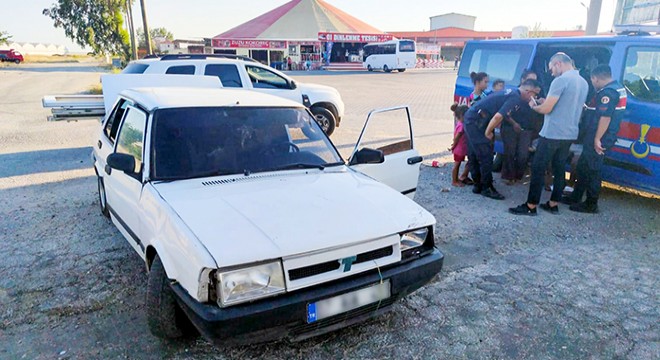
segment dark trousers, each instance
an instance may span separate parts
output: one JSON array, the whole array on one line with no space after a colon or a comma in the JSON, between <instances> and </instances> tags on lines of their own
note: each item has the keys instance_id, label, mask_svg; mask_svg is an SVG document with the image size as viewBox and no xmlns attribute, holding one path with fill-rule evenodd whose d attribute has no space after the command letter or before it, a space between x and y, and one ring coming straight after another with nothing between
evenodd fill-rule
<instances>
[{"instance_id":1,"label":"dark trousers","mask_svg":"<svg viewBox=\"0 0 660 360\"><path fill-rule=\"evenodd\" d=\"M515 132L512 126L501 126L501 134L504 147L503 162L501 175L504 180L521 180L527 167L527 163L529 158L529 147L531 143L533 134L532 131L523 130L519 133Z\"/></svg>"},{"instance_id":2,"label":"dark trousers","mask_svg":"<svg viewBox=\"0 0 660 360\"><path fill-rule=\"evenodd\" d=\"M552 170L554 178L553 183L553 190L551 196L551 201L560 202L565 184L565 168L572 140L560 140L548 139L541 137L539 141L532 165L530 186L527 203L532 204L539 204L544 184L544 175L549 163L552 165Z\"/></svg>"},{"instance_id":3,"label":"dark trousers","mask_svg":"<svg viewBox=\"0 0 660 360\"><path fill-rule=\"evenodd\" d=\"M476 144L470 144L468 156L469 169L473 180L477 186L481 186L482 189L490 188L492 186L493 178L492 174L493 168L493 148L491 143L478 143Z\"/></svg>"},{"instance_id":4,"label":"dark trousers","mask_svg":"<svg viewBox=\"0 0 660 360\"><path fill-rule=\"evenodd\" d=\"M581 201L584 194L586 191L586 202L591 205L597 205L597 203L601 187L601 173L604 157L604 155L597 154L592 144L590 145L585 143L583 146L583 151L578 161L576 172L576 184L572 196L574 201L578 202Z\"/></svg>"}]
</instances>

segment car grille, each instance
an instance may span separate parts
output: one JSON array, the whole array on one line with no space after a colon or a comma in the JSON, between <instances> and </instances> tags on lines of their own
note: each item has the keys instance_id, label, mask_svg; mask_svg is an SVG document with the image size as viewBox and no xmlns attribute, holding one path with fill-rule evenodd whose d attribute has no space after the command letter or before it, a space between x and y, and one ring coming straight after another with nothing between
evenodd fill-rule
<instances>
[{"instance_id":1,"label":"car grille","mask_svg":"<svg viewBox=\"0 0 660 360\"><path fill-rule=\"evenodd\" d=\"M378 310L391 306L396 300L396 296L394 296L387 299L377 302L340 314L324 319L311 323L305 323L294 326L290 330L291 335L295 337L303 334L311 332L347 321L365 315L375 312Z\"/></svg>"},{"instance_id":2,"label":"car grille","mask_svg":"<svg viewBox=\"0 0 660 360\"><path fill-rule=\"evenodd\" d=\"M341 264L339 259L331 261L294 269L288 271L290 281L296 280L321 274L337 270L340 268ZM366 262L390 256L393 254L393 249L391 245L387 247L381 248L366 252L357 255L353 264L357 264Z\"/></svg>"}]
</instances>

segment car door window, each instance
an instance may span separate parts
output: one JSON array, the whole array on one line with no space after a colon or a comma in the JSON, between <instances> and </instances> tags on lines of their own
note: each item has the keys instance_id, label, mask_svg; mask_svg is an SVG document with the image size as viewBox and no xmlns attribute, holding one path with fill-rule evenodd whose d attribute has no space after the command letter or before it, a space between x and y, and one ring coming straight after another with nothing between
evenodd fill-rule
<instances>
[{"instance_id":1,"label":"car door window","mask_svg":"<svg viewBox=\"0 0 660 360\"><path fill-rule=\"evenodd\" d=\"M408 116L406 107L394 110L382 112L373 113L370 117L363 131L360 141L360 148L367 148L381 150L385 156L407 151L413 149L411 130L410 123L406 120Z\"/></svg>"},{"instance_id":2,"label":"car door window","mask_svg":"<svg viewBox=\"0 0 660 360\"><path fill-rule=\"evenodd\" d=\"M246 65L246 69L251 81L254 88L271 89L290 89L289 82L284 78L277 74L262 67Z\"/></svg>"},{"instance_id":3,"label":"car door window","mask_svg":"<svg viewBox=\"0 0 660 360\"><path fill-rule=\"evenodd\" d=\"M104 133L110 140L113 144L115 139L118 128L122 118L125 113L126 109L131 103L124 99L120 99L119 101L113 110L106 123L104 129Z\"/></svg>"},{"instance_id":4,"label":"car door window","mask_svg":"<svg viewBox=\"0 0 660 360\"><path fill-rule=\"evenodd\" d=\"M133 156L135 160L135 165L134 174L140 174L142 169L144 135L146 124L146 114L134 107L130 107L124 120L117 138L117 143L116 152Z\"/></svg>"},{"instance_id":5,"label":"car door window","mask_svg":"<svg viewBox=\"0 0 660 360\"><path fill-rule=\"evenodd\" d=\"M206 66L204 75L211 76L218 76L223 86L224 87L235 87L239 88L242 87L242 81L241 81L237 66L233 64L210 64Z\"/></svg>"},{"instance_id":6,"label":"car door window","mask_svg":"<svg viewBox=\"0 0 660 360\"><path fill-rule=\"evenodd\" d=\"M625 67L622 80L624 85L631 95L638 99L649 102L660 103L660 47L630 47L627 52L626 57Z\"/></svg>"},{"instance_id":7,"label":"car door window","mask_svg":"<svg viewBox=\"0 0 660 360\"><path fill-rule=\"evenodd\" d=\"M166 74L189 75L194 75L195 71L195 66L193 65L188 65L186 66L172 66L167 69Z\"/></svg>"}]
</instances>

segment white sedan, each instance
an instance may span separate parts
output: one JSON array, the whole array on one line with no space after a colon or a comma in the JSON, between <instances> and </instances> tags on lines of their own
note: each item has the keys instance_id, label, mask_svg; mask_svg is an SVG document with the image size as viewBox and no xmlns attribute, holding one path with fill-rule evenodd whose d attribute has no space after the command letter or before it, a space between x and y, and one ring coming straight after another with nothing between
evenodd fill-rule
<instances>
[{"instance_id":1,"label":"white sedan","mask_svg":"<svg viewBox=\"0 0 660 360\"><path fill-rule=\"evenodd\" d=\"M346 163L303 105L278 97L240 90L177 88L125 89L100 128L93 152L101 208L145 262L148 273L146 305L150 330L157 336L168 338L180 336L193 324L202 335L215 343L268 341L285 337L299 340L350 325L386 311L396 301L426 284L442 269L443 256L434 245L434 217L409 198L415 191L421 158L414 149L408 109L403 107L409 137L377 149L357 148Z\"/></svg>"}]
</instances>

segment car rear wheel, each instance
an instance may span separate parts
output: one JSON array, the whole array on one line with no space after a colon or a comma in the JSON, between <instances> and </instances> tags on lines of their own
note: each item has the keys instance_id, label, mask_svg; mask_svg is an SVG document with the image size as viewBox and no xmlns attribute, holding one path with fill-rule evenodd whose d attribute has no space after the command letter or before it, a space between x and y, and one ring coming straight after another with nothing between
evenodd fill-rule
<instances>
[{"instance_id":1,"label":"car rear wheel","mask_svg":"<svg viewBox=\"0 0 660 360\"><path fill-rule=\"evenodd\" d=\"M175 295L170 286L170 280L167 276L162 263L158 255L156 255L149 270L146 297L146 308L148 325L152 334L161 338L168 338L172 339L181 337L187 334L190 330L192 326L189 320L183 312L176 301Z\"/></svg>"},{"instance_id":2,"label":"car rear wheel","mask_svg":"<svg viewBox=\"0 0 660 360\"><path fill-rule=\"evenodd\" d=\"M391 72L391 68L390 70L389 67L386 65L383 66L383 71L387 73Z\"/></svg>"},{"instance_id":3,"label":"car rear wheel","mask_svg":"<svg viewBox=\"0 0 660 360\"><path fill-rule=\"evenodd\" d=\"M104 186L103 178L99 176L97 176L98 193L99 199L99 203L101 210L102 215L108 218L110 217L109 210L107 205L106 194Z\"/></svg>"},{"instance_id":4,"label":"car rear wheel","mask_svg":"<svg viewBox=\"0 0 660 360\"><path fill-rule=\"evenodd\" d=\"M404 68L402 69L398 69L398 72L401 73L405 72L406 69Z\"/></svg>"},{"instance_id":5,"label":"car rear wheel","mask_svg":"<svg viewBox=\"0 0 660 360\"><path fill-rule=\"evenodd\" d=\"M311 107L311 111L314 115L316 121L324 132L329 136L334 132L336 125L336 121L334 116L332 112L325 108L319 106Z\"/></svg>"},{"instance_id":6,"label":"car rear wheel","mask_svg":"<svg viewBox=\"0 0 660 360\"><path fill-rule=\"evenodd\" d=\"M373 69L371 65L368 65L367 68L368 71L371 72L373 71Z\"/></svg>"},{"instance_id":7,"label":"car rear wheel","mask_svg":"<svg viewBox=\"0 0 660 360\"><path fill-rule=\"evenodd\" d=\"M15 59L14 61L16 64L20 64L20 60L19 59Z\"/></svg>"}]
</instances>

